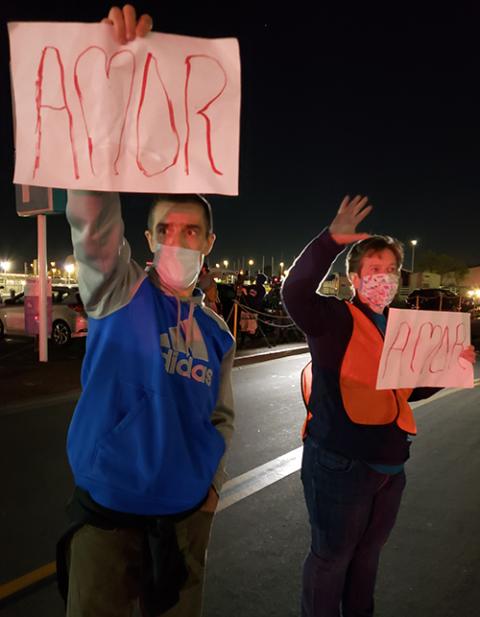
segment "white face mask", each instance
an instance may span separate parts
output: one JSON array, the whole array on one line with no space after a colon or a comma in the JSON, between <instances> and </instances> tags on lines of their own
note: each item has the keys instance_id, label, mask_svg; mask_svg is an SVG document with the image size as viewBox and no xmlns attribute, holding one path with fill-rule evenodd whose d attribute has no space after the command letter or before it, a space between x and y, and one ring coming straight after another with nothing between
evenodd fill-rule
<instances>
[{"instance_id":1,"label":"white face mask","mask_svg":"<svg viewBox=\"0 0 480 617\"><path fill-rule=\"evenodd\" d=\"M153 264L159 276L160 280L165 286L174 290L185 290L194 285L199 275L203 260L203 256L200 251L158 243L155 251Z\"/></svg>"},{"instance_id":2,"label":"white face mask","mask_svg":"<svg viewBox=\"0 0 480 617\"><path fill-rule=\"evenodd\" d=\"M392 302L398 289L399 279L398 275L391 273L385 274L377 274L367 275L360 278L360 285L358 290L366 300L369 305L383 309Z\"/></svg>"}]
</instances>

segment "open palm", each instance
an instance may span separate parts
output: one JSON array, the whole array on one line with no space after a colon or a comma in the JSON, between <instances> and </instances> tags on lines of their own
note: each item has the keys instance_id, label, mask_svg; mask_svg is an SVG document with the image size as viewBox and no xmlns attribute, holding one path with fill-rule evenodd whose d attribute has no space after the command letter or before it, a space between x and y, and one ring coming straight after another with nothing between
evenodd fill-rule
<instances>
[{"instance_id":1,"label":"open palm","mask_svg":"<svg viewBox=\"0 0 480 617\"><path fill-rule=\"evenodd\" d=\"M357 225L371 212L372 207L368 202L368 197L359 195L351 199L347 194L342 201L336 216L332 222L329 228L332 238L339 244L349 244L369 237L369 234L356 232Z\"/></svg>"}]
</instances>

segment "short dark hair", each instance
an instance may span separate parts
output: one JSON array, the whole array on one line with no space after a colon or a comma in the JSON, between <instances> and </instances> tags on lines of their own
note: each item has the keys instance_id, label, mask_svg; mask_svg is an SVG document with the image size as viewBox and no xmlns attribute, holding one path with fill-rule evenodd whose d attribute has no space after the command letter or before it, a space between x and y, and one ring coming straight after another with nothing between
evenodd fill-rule
<instances>
[{"instance_id":1,"label":"short dark hair","mask_svg":"<svg viewBox=\"0 0 480 617\"><path fill-rule=\"evenodd\" d=\"M373 235L366 239L356 242L349 250L346 257L346 272L348 277L353 272L359 274L363 258L382 251L386 249L390 250L395 256L399 271L402 266L404 256L404 252L402 243L396 239L390 236L380 235Z\"/></svg>"},{"instance_id":2,"label":"short dark hair","mask_svg":"<svg viewBox=\"0 0 480 617\"><path fill-rule=\"evenodd\" d=\"M171 202L179 204L192 203L198 204L202 207L206 224L208 234L213 233L213 218L211 205L207 199L202 194L172 194L160 193L154 195L152 201L149 211L147 223L149 231L153 232L154 211L158 204L164 202Z\"/></svg>"}]
</instances>

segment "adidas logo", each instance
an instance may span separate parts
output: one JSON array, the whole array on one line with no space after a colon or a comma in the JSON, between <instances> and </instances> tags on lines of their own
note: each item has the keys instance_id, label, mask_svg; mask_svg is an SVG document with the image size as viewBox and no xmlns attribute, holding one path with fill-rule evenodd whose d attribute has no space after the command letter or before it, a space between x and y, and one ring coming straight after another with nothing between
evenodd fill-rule
<instances>
[{"instance_id":1,"label":"adidas logo","mask_svg":"<svg viewBox=\"0 0 480 617\"><path fill-rule=\"evenodd\" d=\"M169 332L160 335L160 346L167 351L161 351L165 362L165 369L168 374L177 374L185 378L194 380L201 383L211 386L213 372L206 364L199 362L195 362L195 360L201 360L207 363L209 359L207 347L200 330L195 320L193 322L193 332L192 341L188 349L186 346L186 338L185 334L187 325L187 320L181 322L179 328L173 327L169 328Z\"/></svg>"}]
</instances>

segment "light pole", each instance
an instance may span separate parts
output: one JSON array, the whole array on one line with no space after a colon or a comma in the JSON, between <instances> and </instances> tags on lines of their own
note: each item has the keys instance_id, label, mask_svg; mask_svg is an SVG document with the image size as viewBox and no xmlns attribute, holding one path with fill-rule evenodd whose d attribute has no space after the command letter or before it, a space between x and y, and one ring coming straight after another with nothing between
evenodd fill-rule
<instances>
[{"instance_id":1,"label":"light pole","mask_svg":"<svg viewBox=\"0 0 480 617\"><path fill-rule=\"evenodd\" d=\"M280 277L284 276L283 275L284 263L283 261L279 263L280 269Z\"/></svg>"},{"instance_id":2,"label":"light pole","mask_svg":"<svg viewBox=\"0 0 480 617\"><path fill-rule=\"evenodd\" d=\"M70 278L72 273L74 272L75 268L74 264L67 264L65 265L65 269L66 271L68 276L67 280L67 284L70 285Z\"/></svg>"},{"instance_id":3,"label":"light pole","mask_svg":"<svg viewBox=\"0 0 480 617\"><path fill-rule=\"evenodd\" d=\"M415 240L411 240L410 243L412 247L411 265L411 269L412 275L414 272L414 264L415 252L415 248L418 242L418 241L414 239Z\"/></svg>"},{"instance_id":4,"label":"light pole","mask_svg":"<svg viewBox=\"0 0 480 617\"><path fill-rule=\"evenodd\" d=\"M227 268L228 268L229 262L228 260L224 260L223 263L224 267Z\"/></svg>"}]
</instances>

